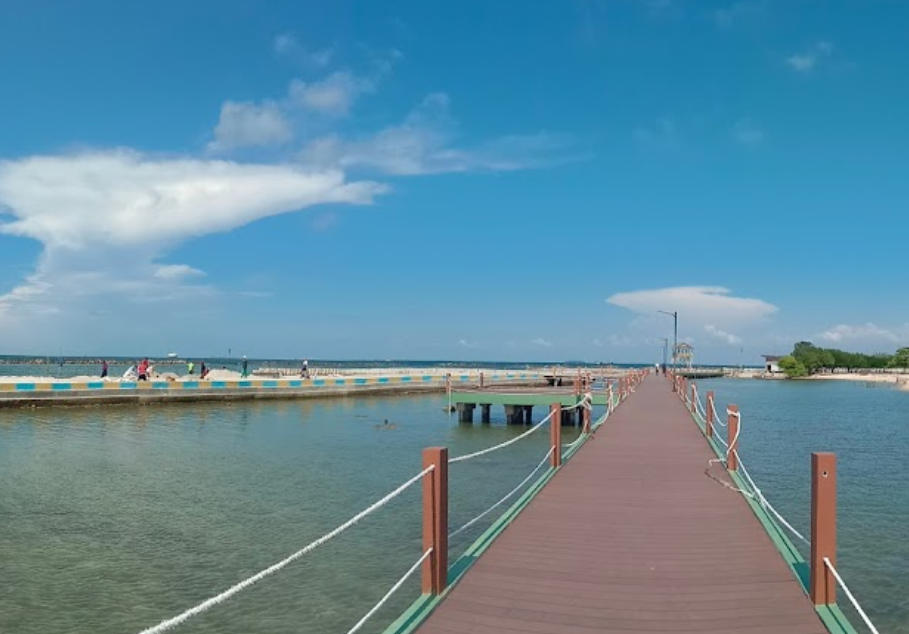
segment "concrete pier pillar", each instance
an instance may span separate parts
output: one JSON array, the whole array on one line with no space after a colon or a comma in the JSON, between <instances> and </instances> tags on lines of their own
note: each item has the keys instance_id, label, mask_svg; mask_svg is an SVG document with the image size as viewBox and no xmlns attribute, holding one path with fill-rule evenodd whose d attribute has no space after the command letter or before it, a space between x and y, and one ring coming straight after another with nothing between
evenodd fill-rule
<instances>
[{"instance_id":1,"label":"concrete pier pillar","mask_svg":"<svg viewBox=\"0 0 909 634\"><path fill-rule=\"evenodd\" d=\"M523 424L523 406L517 405L504 405L507 424Z\"/></svg>"},{"instance_id":2,"label":"concrete pier pillar","mask_svg":"<svg viewBox=\"0 0 909 634\"><path fill-rule=\"evenodd\" d=\"M459 422L473 423L473 413L475 408L475 404L469 403L457 403L456 406L459 416Z\"/></svg>"},{"instance_id":3,"label":"concrete pier pillar","mask_svg":"<svg viewBox=\"0 0 909 634\"><path fill-rule=\"evenodd\" d=\"M524 406L524 422L527 426L532 424L532 414L533 406Z\"/></svg>"},{"instance_id":4,"label":"concrete pier pillar","mask_svg":"<svg viewBox=\"0 0 909 634\"><path fill-rule=\"evenodd\" d=\"M481 404L481 423L490 423L490 414L491 404Z\"/></svg>"},{"instance_id":5,"label":"concrete pier pillar","mask_svg":"<svg viewBox=\"0 0 909 634\"><path fill-rule=\"evenodd\" d=\"M573 410L566 410L562 409L561 412L561 424L564 426L574 424L572 419L573 415Z\"/></svg>"}]
</instances>

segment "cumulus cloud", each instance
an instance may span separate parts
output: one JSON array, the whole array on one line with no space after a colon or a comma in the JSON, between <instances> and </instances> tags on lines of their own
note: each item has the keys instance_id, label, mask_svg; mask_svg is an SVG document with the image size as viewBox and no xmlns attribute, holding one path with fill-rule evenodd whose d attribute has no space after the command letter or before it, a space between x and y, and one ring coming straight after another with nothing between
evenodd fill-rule
<instances>
[{"instance_id":1,"label":"cumulus cloud","mask_svg":"<svg viewBox=\"0 0 909 634\"><path fill-rule=\"evenodd\" d=\"M872 344L879 343L897 343L909 341L909 323L894 329L885 328L869 322L864 324L854 325L842 324L836 325L821 333L820 338L828 342L837 344L842 343Z\"/></svg>"},{"instance_id":2,"label":"cumulus cloud","mask_svg":"<svg viewBox=\"0 0 909 634\"><path fill-rule=\"evenodd\" d=\"M553 343L552 342L541 337L537 337L531 341L532 344L543 347L552 347Z\"/></svg>"},{"instance_id":3,"label":"cumulus cloud","mask_svg":"<svg viewBox=\"0 0 909 634\"><path fill-rule=\"evenodd\" d=\"M786 59L786 63L794 70L798 72L805 73L812 71L820 62L827 58L832 54L833 48L832 43L822 40L817 42L805 52L792 55Z\"/></svg>"},{"instance_id":4,"label":"cumulus cloud","mask_svg":"<svg viewBox=\"0 0 909 634\"><path fill-rule=\"evenodd\" d=\"M627 309L643 315L657 315L659 311L678 311L680 327L701 329L708 325L721 329L729 329L758 323L778 311L778 307L760 299L739 297L732 295L730 290L723 287L709 286L685 286L658 289L634 291L614 294L606 300L609 304Z\"/></svg>"},{"instance_id":5,"label":"cumulus cloud","mask_svg":"<svg viewBox=\"0 0 909 634\"><path fill-rule=\"evenodd\" d=\"M357 76L349 72L340 71L333 73L321 80L313 82L306 82L299 80L293 80L288 90L288 101L289 105L336 116L347 115L353 103L360 95L373 92L375 88L375 81L371 79Z\"/></svg>"},{"instance_id":6,"label":"cumulus cloud","mask_svg":"<svg viewBox=\"0 0 909 634\"><path fill-rule=\"evenodd\" d=\"M580 155L567 153L568 141L563 136L547 133L502 136L470 147L456 147L457 125L451 114L449 97L443 93L432 93L410 112L400 124L389 126L373 134L347 140L338 135L330 135L314 140L304 148L299 157L304 164L315 166L330 166L342 169L360 168L395 175L416 175L472 171L505 171L536 168L586 158Z\"/></svg>"},{"instance_id":7,"label":"cumulus cloud","mask_svg":"<svg viewBox=\"0 0 909 634\"><path fill-rule=\"evenodd\" d=\"M742 338L719 328L712 324L708 324L704 326L704 330L711 336L729 345L738 345L743 342Z\"/></svg>"},{"instance_id":8,"label":"cumulus cloud","mask_svg":"<svg viewBox=\"0 0 909 634\"><path fill-rule=\"evenodd\" d=\"M45 312L61 305L70 307L106 293L143 301L160 301L212 294L215 289L187 282L203 273L187 264L158 264L163 253L191 238L234 229L260 219L327 203L368 204L387 187L371 181L348 182L340 171L306 171L298 166L245 164L186 158L155 158L124 149L65 155L34 156L0 163L0 233L33 239L44 245L35 272L0 298L0 317Z\"/></svg>"},{"instance_id":9,"label":"cumulus cloud","mask_svg":"<svg viewBox=\"0 0 909 634\"><path fill-rule=\"evenodd\" d=\"M477 348L479 344L475 341L470 341L463 338L459 340L458 345L462 347L469 348Z\"/></svg>"},{"instance_id":10,"label":"cumulus cloud","mask_svg":"<svg viewBox=\"0 0 909 634\"><path fill-rule=\"evenodd\" d=\"M276 55L288 58L292 60L314 68L321 68L327 66L331 61L334 55L333 49L327 48L310 50L304 47L292 33L284 33L276 36L273 42L273 49Z\"/></svg>"},{"instance_id":11,"label":"cumulus cloud","mask_svg":"<svg viewBox=\"0 0 909 634\"><path fill-rule=\"evenodd\" d=\"M713 19L716 26L722 29L728 29L753 16L762 10L762 4L751 1L739 1L717 9L713 13Z\"/></svg>"},{"instance_id":12,"label":"cumulus cloud","mask_svg":"<svg viewBox=\"0 0 909 634\"><path fill-rule=\"evenodd\" d=\"M207 145L210 152L223 152L242 147L257 147L279 145L289 142L293 137L293 127L281 107L273 101L266 101L262 103L226 101L222 106L218 122L213 133L214 139Z\"/></svg>"}]
</instances>

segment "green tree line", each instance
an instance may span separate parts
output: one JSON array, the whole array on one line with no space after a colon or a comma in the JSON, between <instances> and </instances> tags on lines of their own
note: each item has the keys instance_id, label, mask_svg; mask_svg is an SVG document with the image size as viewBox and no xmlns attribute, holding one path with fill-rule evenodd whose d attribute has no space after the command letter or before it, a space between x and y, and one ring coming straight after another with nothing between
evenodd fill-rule
<instances>
[{"instance_id":1,"label":"green tree line","mask_svg":"<svg viewBox=\"0 0 909 634\"><path fill-rule=\"evenodd\" d=\"M797 342L794 347L792 353L779 360L779 368L790 378L807 376L821 372L837 369L845 369L849 371L868 369L903 368L909 368L909 347L900 348L893 354L880 353L874 354L853 353L837 349L818 347L809 342Z\"/></svg>"}]
</instances>

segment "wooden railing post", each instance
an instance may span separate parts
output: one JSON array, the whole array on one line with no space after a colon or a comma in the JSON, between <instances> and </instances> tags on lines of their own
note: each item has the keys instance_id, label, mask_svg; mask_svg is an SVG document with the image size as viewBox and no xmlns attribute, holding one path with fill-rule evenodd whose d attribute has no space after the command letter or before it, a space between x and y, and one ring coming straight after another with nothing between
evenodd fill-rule
<instances>
[{"instance_id":1,"label":"wooden railing post","mask_svg":"<svg viewBox=\"0 0 909 634\"><path fill-rule=\"evenodd\" d=\"M713 416L714 404L714 391L710 390L707 392L706 403L706 436L711 439L713 435L713 426L714 420Z\"/></svg>"},{"instance_id":2,"label":"wooden railing post","mask_svg":"<svg viewBox=\"0 0 909 634\"><path fill-rule=\"evenodd\" d=\"M432 470L423 477L423 552L432 548L432 553L424 562L422 568L422 593L436 595L440 594L447 588L448 560L448 449L441 447L430 447L423 450L422 458L424 470L432 465Z\"/></svg>"},{"instance_id":3,"label":"wooden railing post","mask_svg":"<svg viewBox=\"0 0 909 634\"><path fill-rule=\"evenodd\" d=\"M582 417L583 415L582 433L589 434L591 430L591 408L582 405L583 411Z\"/></svg>"},{"instance_id":4,"label":"wooden railing post","mask_svg":"<svg viewBox=\"0 0 909 634\"><path fill-rule=\"evenodd\" d=\"M550 407L551 414L550 421L550 435L552 452L550 462L552 468L559 468L561 464L561 403L553 403Z\"/></svg>"},{"instance_id":5,"label":"wooden railing post","mask_svg":"<svg viewBox=\"0 0 909 634\"><path fill-rule=\"evenodd\" d=\"M481 389L484 388L484 373L481 371L479 374L479 386Z\"/></svg>"},{"instance_id":6,"label":"wooden railing post","mask_svg":"<svg viewBox=\"0 0 909 634\"><path fill-rule=\"evenodd\" d=\"M829 568L824 563L825 556L834 566L836 562L836 455L828 452L816 452L811 455L812 481L811 516L810 595L812 602L816 605L836 604L836 580Z\"/></svg>"},{"instance_id":7,"label":"wooden railing post","mask_svg":"<svg viewBox=\"0 0 909 634\"><path fill-rule=\"evenodd\" d=\"M727 469L730 471L737 471L738 465L738 456L737 452L738 446L739 426L738 409L738 405L728 405L729 412L727 416L727 438L728 448Z\"/></svg>"}]
</instances>

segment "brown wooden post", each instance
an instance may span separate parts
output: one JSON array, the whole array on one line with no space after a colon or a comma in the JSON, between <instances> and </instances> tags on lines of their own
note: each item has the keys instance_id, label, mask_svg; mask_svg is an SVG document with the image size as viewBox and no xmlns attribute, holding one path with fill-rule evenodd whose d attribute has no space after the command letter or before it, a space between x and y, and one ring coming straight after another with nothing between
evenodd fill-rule
<instances>
[{"instance_id":1,"label":"brown wooden post","mask_svg":"<svg viewBox=\"0 0 909 634\"><path fill-rule=\"evenodd\" d=\"M696 382L691 382L690 389L690 400L689 409L690 413L695 414L697 410L696 406L697 392Z\"/></svg>"},{"instance_id":2,"label":"brown wooden post","mask_svg":"<svg viewBox=\"0 0 909 634\"><path fill-rule=\"evenodd\" d=\"M481 389L484 388L484 373L481 371L479 374L479 386Z\"/></svg>"},{"instance_id":3,"label":"brown wooden post","mask_svg":"<svg viewBox=\"0 0 909 634\"><path fill-rule=\"evenodd\" d=\"M589 434L591 430L591 410L587 407L582 407L583 411L583 416L582 433Z\"/></svg>"},{"instance_id":4,"label":"brown wooden post","mask_svg":"<svg viewBox=\"0 0 909 634\"><path fill-rule=\"evenodd\" d=\"M714 403L714 391L710 389L707 393L706 406L706 436L710 439L713 435L713 425L714 421L713 417Z\"/></svg>"},{"instance_id":5,"label":"brown wooden post","mask_svg":"<svg viewBox=\"0 0 909 634\"><path fill-rule=\"evenodd\" d=\"M422 568L422 593L436 595L441 594L447 586L448 562L448 449L441 447L429 447L422 451L423 469L433 466L432 470L423 477L423 547L424 553L432 547L432 553L424 562Z\"/></svg>"},{"instance_id":6,"label":"brown wooden post","mask_svg":"<svg viewBox=\"0 0 909 634\"><path fill-rule=\"evenodd\" d=\"M729 405L728 408L729 411L727 419L727 441L729 445L728 450L727 467L729 471L736 471L738 467L738 458L737 451L738 447L739 423L739 419L737 415L739 410L737 405Z\"/></svg>"},{"instance_id":7,"label":"brown wooden post","mask_svg":"<svg viewBox=\"0 0 909 634\"><path fill-rule=\"evenodd\" d=\"M828 452L817 452L811 454L812 482L811 520L810 589L809 593L814 605L836 604L836 580L829 568L824 563L825 556L834 566L836 562L836 455Z\"/></svg>"},{"instance_id":8,"label":"brown wooden post","mask_svg":"<svg viewBox=\"0 0 909 634\"><path fill-rule=\"evenodd\" d=\"M552 450L550 462L552 468L558 468L561 464L561 403L552 403L550 409L551 413L550 420L550 430L551 446Z\"/></svg>"}]
</instances>

